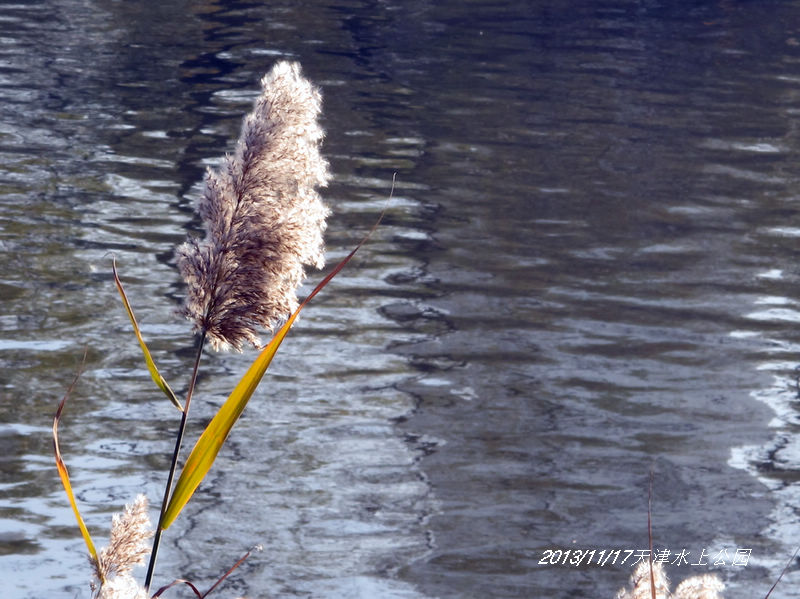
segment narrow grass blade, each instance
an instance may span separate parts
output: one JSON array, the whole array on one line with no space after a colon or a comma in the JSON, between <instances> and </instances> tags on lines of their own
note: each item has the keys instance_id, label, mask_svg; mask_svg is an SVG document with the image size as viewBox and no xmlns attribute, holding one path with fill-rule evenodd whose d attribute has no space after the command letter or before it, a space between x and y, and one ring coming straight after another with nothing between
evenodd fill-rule
<instances>
[{"instance_id":1,"label":"narrow grass blade","mask_svg":"<svg viewBox=\"0 0 800 599\"><path fill-rule=\"evenodd\" d=\"M253 551L261 551L261 546L257 545L248 551L213 584L206 592L201 594L195 585L189 581L184 579L177 579L170 583L158 589L156 593L152 595L152 599L159 598L165 591L174 586L181 583L190 587L198 599L204 599L210 595L221 583L249 557Z\"/></svg>"},{"instance_id":2,"label":"narrow grass blade","mask_svg":"<svg viewBox=\"0 0 800 599\"><path fill-rule=\"evenodd\" d=\"M279 347L299 313L302 305L292 315L258 356L201 435L188 458L181 473L159 526L162 530L166 530L172 523L189 500L210 469L220 449L236 421L240 416L267 369Z\"/></svg>"},{"instance_id":3,"label":"narrow grass blade","mask_svg":"<svg viewBox=\"0 0 800 599\"><path fill-rule=\"evenodd\" d=\"M209 471L219 451L261 380L278 349L300 312L320 290L326 286L346 265L374 231L380 221L380 217L368 234L313 290L304 300L259 355L242 378L201 435L186 462L159 525L160 529L165 530L172 524Z\"/></svg>"},{"instance_id":4,"label":"narrow grass blade","mask_svg":"<svg viewBox=\"0 0 800 599\"><path fill-rule=\"evenodd\" d=\"M253 551L260 551L263 549L259 544L249 550L212 585L202 596L203 599L209 595L250 556Z\"/></svg>"},{"instance_id":5,"label":"narrow grass blade","mask_svg":"<svg viewBox=\"0 0 800 599\"><path fill-rule=\"evenodd\" d=\"M190 587L198 599L203 599L203 596L194 584L187 580L183 579L177 579L166 585L160 588L156 593L152 595L152 599L160 598L165 591L174 586L181 583L186 585Z\"/></svg>"},{"instance_id":6,"label":"narrow grass blade","mask_svg":"<svg viewBox=\"0 0 800 599\"><path fill-rule=\"evenodd\" d=\"M165 394L177 409L182 412L183 408L177 397L159 371L156 366L149 350L142 336L136 319L117 272L115 261L112 261L112 268L115 282L122 299L123 303L131 321L134 331L142 350L148 369L153 380L156 384Z\"/></svg>"},{"instance_id":7,"label":"narrow grass blade","mask_svg":"<svg viewBox=\"0 0 800 599\"><path fill-rule=\"evenodd\" d=\"M97 553L93 542L86 526L77 506L76 500L71 485L67 468L64 462L60 451L58 437L58 426L65 404L77 381L80 375L80 370L70 385L67 391L59 404L53 423L53 436L55 459L59 475L69 500L90 556L94 563L97 563Z\"/></svg>"}]
</instances>

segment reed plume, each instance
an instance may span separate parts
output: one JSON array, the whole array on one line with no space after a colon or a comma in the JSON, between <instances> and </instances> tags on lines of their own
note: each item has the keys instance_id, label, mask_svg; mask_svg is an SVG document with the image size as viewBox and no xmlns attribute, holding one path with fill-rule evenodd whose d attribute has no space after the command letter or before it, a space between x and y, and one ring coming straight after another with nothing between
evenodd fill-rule
<instances>
[{"instance_id":1,"label":"reed plume","mask_svg":"<svg viewBox=\"0 0 800 599\"><path fill-rule=\"evenodd\" d=\"M702 575L689 578L680 583L674 592L673 599L724 599L720 593L725 587L721 580L716 575Z\"/></svg>"},{"instance_id":2,"label":"reed plume","mask_svg":"<svg viewBox=\"0 0 800 599\"><path fill-rule=\"evenodd\" d=\"M663 567L659 562L653 562L652 567L653 577L656 591L655 598L652 597L651 587L650 562L643 561L639 563L630 579L631 589L623 589L618 592L615 599L670 599L669 582Z\"/></svg>"},{"instance_id":3,"label":"reed plume","mask_svg":"<svg viewBox=\"0 0 800 599\"><path fill-rule=\"evenodd\" d=\"M108 546L102 549L93 563L95 577L101 584L97 597L101 599L112 599L119 598L132 599L147 596L143 588L138 585L131 575L133 567L144 563L150 552L150 547L146 541L153 536L150 520L147 512L148 502L147 497L141 494L135 498L134 503L126 505L123 512L113 516L109 542Z\"/></svg>"},{"instance_id":4,"label":"reed plume","mask_svg":"<svg viewBox=\"0 0 800 599\"><path fill-rule=\"evenodd\" d=\"M150 599L149 593L142 586L141 587L129 573L122 576L118 576L105 583L100 590L97 599Z\"/></svg>"},{"instance_id":5,"label":"reed plume","mask_svg":"<svg viewBox=\"0 0 800 599\"><path fill-rule=\"evenodd\" d=\"M724 585L716 575L701 575L688 578L679 584L673 595L670 591L668 579L663 566L660 562L652 562L652 569L655 586L655 599L724 599L719 592L724 590ZM630 579L630 589L621 589L614 599L653 599L652 594L649 562L644 561L639 563Z\"/></svg>"},{"instance_id":6,"label":"reed plume","mask_svg":"<svg viewBox=\"0 0 800 599\"><path fill-rule=\"evenodd\" d=\"M320 93L301 74L299 64L281 61L261 80L262 90L251 113L245 117L234 153L227 156L218 170L207 170L203 194L197 208L207 232L204 240L190 239L177 250L178 265L189 290L183 313L193 322L196 331L205 334L215 349L230 348L240 351L245 341L259 347L258 329L274 330L275 325L297 308L296 289L305 277L304 265L324 266L323 236L329 211L315 189L326 185L329 178L328 165L318 151L324 133L316 121L322 107Z\"/></svg>"}]
</instances>

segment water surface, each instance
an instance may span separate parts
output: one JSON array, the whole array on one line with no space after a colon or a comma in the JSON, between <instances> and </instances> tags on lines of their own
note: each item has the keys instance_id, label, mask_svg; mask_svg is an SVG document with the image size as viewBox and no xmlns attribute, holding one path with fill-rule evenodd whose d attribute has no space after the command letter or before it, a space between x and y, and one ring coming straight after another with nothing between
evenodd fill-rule
<instances>
[{"instance_id":1,"label":"water surface","mask_svg":"<svg viewBox=\"0 0 800 599\"><path fill-rule=\"evenodd\" d=\"M102 544L111 515L140 491L160 496L176 411L153 390L109 275L113 253L159 368L183 392L194 347L187 324L174 315L183 295L172 249L200 226L192 210L204 169L231 147L262 75L278 58L298 59L325 95L326 152L336 177L324 196L334 210L327 239L330 263L344 256L378 217L396 172L397 186L381 227L356 260L305 313L190 508L166 534L157 580L187 577L204 589L251 545L263 544L221 591L219 596L352 598L611 597L630 575L629 564L564 566L541 563L548 550L646 550L648 481L653 471L653 544L674 554L752 550L746 566L667 566L673 581L714 570L736 597L764 596L796 546L798 522L797 359L798 127L800 64L800 3L717 3L689 9L653 2L278 2L175 2L150 5L70 1L6 4L0 16L0 301L0 445L4 450L0 512L0 564L10 597L90 597L84 549L53 466L50 432L53 412L87 349L86 367L61 427L62 446L87 523ZM206 354L190 436L196 436L253 356ZM773 596L799 598L795 566Z\"/></svg>"}]
</instances>

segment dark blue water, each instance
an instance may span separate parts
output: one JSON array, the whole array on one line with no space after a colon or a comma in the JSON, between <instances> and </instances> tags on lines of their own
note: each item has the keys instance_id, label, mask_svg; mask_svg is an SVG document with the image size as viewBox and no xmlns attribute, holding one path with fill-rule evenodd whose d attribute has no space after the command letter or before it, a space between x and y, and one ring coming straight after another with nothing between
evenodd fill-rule
<instances>
[{"instance_id":1,"label":"dark blue water","mask_svg":"<svg viewBox=\"0 0 800 599\"><path fill-rule=\"evenodd\" d=\"M192 210L204 168L230 150L262 76L279 57L298 60L324 93L325 150L336 177L324 196L334 211L328 234L329 262L345 256L382 211L395 172L398 183L382 225L352 265L305 312L196 498L165 536L156 581L189 578L205 589L253 544L264 545L228 581L218 596L357 598L612 597L632 573L631 563L562 565L556 554L647 550L648 483L653 472L652 515L654 548L725 565L666 565L672 581L714 571L727 583L726 597L764 597L797 545L800 518L797 365L800 361L798 150L800 141L800 2L718 3L680 6L656 2L279 2L66 2L5 3L0 9L0 434L0 568L8 597L90 597L85 550L54 469L50 429L55 408L87 348L86 369L61 425L62 446L86 521L99 545L105 542L111 516L140 491L160 496L177 413L152 387L109 274L112 252L152 351L172 387L185 391L193 352L189 326L173 313L184 295L172 251L198 224ZM254 356L206 354L189 435L196 436ZM771 597L800 597L795 563ZM731 564L736 551L750 551L747 566Z\"/></svg>"}]
</instances>

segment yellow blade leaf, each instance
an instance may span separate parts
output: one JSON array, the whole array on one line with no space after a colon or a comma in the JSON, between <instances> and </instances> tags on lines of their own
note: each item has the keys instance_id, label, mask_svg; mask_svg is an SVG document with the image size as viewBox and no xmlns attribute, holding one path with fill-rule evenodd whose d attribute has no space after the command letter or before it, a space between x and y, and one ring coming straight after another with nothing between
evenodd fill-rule
<instances>
[{"instance_id":1,"label":"yellow blade leaf","mask_svg":"<svg viewBox=\"0 0 800 599\"><path fill-rule=\"evenodd\" d=\"M159 526L163 530L169 527L189 500L210 469L219 451L233 426L243 411L247 403L263 377L277 350L300 311L302 304L261 352L203 432L189 456L174 489Z\"/></svg>"},{"instance_id":2,"label":"yellow blade leaf","mask_svg":"<svg viewBox=\"0 0 800 599\"><path fill-rule=\"evenodd\" d=\"M368 234L309 294L261 352L203 432L189 456L159 523L159 528L164 530L171 525L188 502L205 476L209 471L219 451L227 437L265 373L280 345L300 312L320 290L326 286L333 277L337 275L374 231L380 221L380 217Z\"/></svg>"},{"instance_id":3,"label":"yellow blade leaf","mask_svg":"<svg viewBox=\"0 0 800 599\"><path fill-rule=\"evenodd\" d=\"M181 404L174 393L158 370L156 366L149 350L141 334L138 324L119 278L116 268L115 261L112 264L113 276L124 305L132 324L136 336L142 349L149 373L156 384L165 394L170 400L176 408L183 412Z\"/></svg>"},{"instance_id":4,"label":"yellow blade leaf","mask_svg":"<svg viewBox=\"0 0 800 599\"><path fill-rule=\"evenodd\" d=\"M96 563L97 561L97 553L89 532L79 511L70 481L68 471L62 457L59 446L58 435L58 426L66 401L76 382L80 374L79 371L66 393L60 402L53 423L53 436L55 456L56 463L59 475L69 500L84 540L91 558Z\"/></svg>"}]
</instances>

